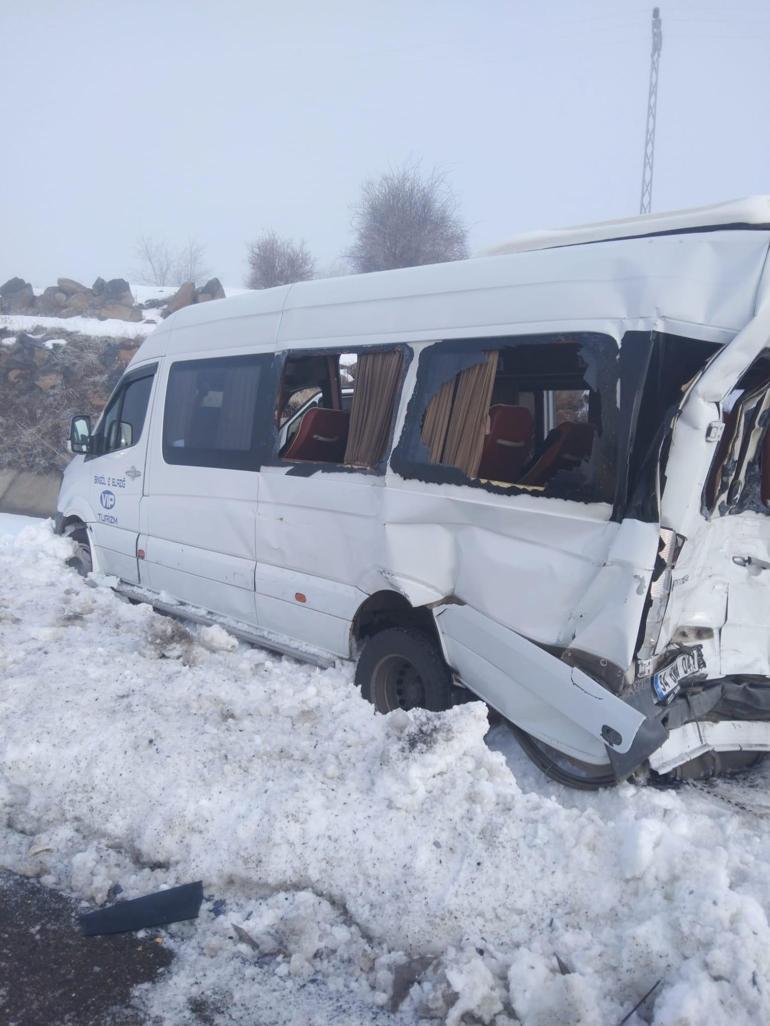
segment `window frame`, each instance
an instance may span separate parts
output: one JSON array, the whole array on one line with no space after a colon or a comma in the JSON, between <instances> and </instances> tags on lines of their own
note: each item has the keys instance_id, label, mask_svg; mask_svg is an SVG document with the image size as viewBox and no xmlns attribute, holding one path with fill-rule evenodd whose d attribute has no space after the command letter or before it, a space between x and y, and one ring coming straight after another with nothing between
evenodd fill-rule
<instances>
[{"instance_id":1,"label":"window frame","mask_svg":"<svg viewBox=\"0 0 770 1026\"><path fill-rule=\"evenodd\" d=\"M276 353L275 378L273 383L272 430L270 453L264 465L284 468L291 476L308 476L317 472L355 473L371 476L383 476L394 448L395 429L399 410L404 397L404 383L415 352L409 343L401 341L392 343L362 344L344 344L319 348L302 348L282 350ZM311 356L340 356L344 354L361 355L367 353L400 351L402 357L396 396L384 455L378 463L370 467L352 466L341 463L285 459L280 456L282 429L295 418L293 416L280 427L277 423L280 412L278 408L283 392L283 376L287 360Z\"/></svg>"},{"instance_id":2,"label":"window frame","mask_svg":"<svg viewBox=\"0 0 770 1026\"><path fill-rule=\"evenodd\" d=\"M620 341L609 334L595 331L578 330L558 332L471 337L437 341L420 350L415 385L408 403L403 429L390 461L391 468L403 478L438 484L455 484L499 495L524 495L590 503L605 503L615 508L618 492L618 477L624 433L619 401L621 377ZM591 460L597 469L593 478L584 484L567 487L558 474L543 486L509 484L468 477L463 471L450 465L429 463L425 444L422 439L422 423L430 401L448 378L437 357L456 356L455 374L478 362L483 353L534 345L553 345L566 342L580 342L590 354L592 348L596 355L586 374L596 374L596 387L601 403L601 429L597 434ZM529 384L521 390L534 391Z\"/></svg>"},{"instance_id":3,"label":"window frame","mask_svg":"<svg viewBox=\"0 0 770 1026\"><path fill-rule=\"evenodd\" d=\"M155 378L159 363L155 362L127 372L121 377L105 405L91 439L92 450L84 456L87 461L117 452L128 451L140 443L145 434L153 396L153 388L151 384L141 431L138 438L132 442L130 446L117 447L109 450L104 449L105 436L104 431L105 416L115 402L119 406L117 422L121 423L124 398L128 387L138 381L148 378Z\"/></svg>"},{"instance_id":4,"label":"window frame","mask_svg":"<svg viewBox=\"0 0 770 1026\"><path fill-rule=\"evenodd\" d=\"M196 467L208 469L258 471L263 462L264 446L262 441L266 436L266 420L270 417L271 406L266 400L266 389L272 378L271 372L274 356L272 352L263 353L246 352L224 356L215 355L203 357L171 359L167 369L161 428L161 455L165 465ZM210 368L212 364L241 365L249 361L260 368L256 391L255 408L249 449L237 450L197 447L177 447L166 444L166 426L171 382L174 369Z\"/></svg>"}]
</instances>

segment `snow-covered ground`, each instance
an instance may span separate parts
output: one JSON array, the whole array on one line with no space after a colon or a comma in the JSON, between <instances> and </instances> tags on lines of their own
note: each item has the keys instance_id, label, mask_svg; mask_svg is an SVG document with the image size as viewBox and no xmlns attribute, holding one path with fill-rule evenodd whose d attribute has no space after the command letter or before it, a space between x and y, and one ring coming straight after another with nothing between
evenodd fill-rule
<instances>
[{"instance_id":1,"label":"snow-covered ground","mask_svg":"<svg viewBox=\"0 0 770 1026\"><path fill-rule=\"evenodd\" d=\"M114 338L132 338L143 337L151 333L161 320L160 311L156 308L151 308L144 311L144 319L138 323L114 319L100 320L96 318L79 316L64 318L50 317L35 315L0 315L0 327L13 331L33 333L43 331L63 330L88 336ZM137 302L142 303L154 299L167 299L177 291L177 286L149 286L132 284L131 289ZM239 295L248 290L240 287L233 287L225 290L227 296ZM14 340L5 339L6 344Z\"/></svg>"},{"instance_id":2,"label":"snow-covered ground","mask_svg":"<svg viewBox=\"0 0 770 1026\"><path fill-rule=\"evenodd\" d=\"M0 327L19 332L38 333L42 330L47 331L60 330L97 337L120 338L133 338L147 335L155 328L160 317L157 311L149 309L146 313L147 320L136 322L113 319L100 320L95 318L77 316L65 318L49 317L34 315L0 315Z\"/></svg>"},{"instance_id":3,"label":"snow-covered ground","mask_svg":"<svg viewBox=\"0 0 770 1026\"><path fill-rule=\"evenodd\" d=\"M0 824L0 863L97 902L202 878L206 896L199 921L170 928L177 957L168 974L141 996L148 1009L168 1026L190 1021L190 1007L209 1009L211 1022L233 1024L493 1023L550 1026L757 1024L770 1021L770 820L725 798L740 790L691 788L670 792L628 785L595 795L567 791L539 776L500 726L487 739L486 709L476 702L439 715L420 711L379 716L356 694L346 665L322 672L239 644L219 628L190 628L117 598L105 582L84 582L66 567L70 544L39 523L11 533L0 521ZM752 778L760 806L769 778L759 769ZM623 1018L658 983L636 1014Z\"/></svg>"}]
</instances>

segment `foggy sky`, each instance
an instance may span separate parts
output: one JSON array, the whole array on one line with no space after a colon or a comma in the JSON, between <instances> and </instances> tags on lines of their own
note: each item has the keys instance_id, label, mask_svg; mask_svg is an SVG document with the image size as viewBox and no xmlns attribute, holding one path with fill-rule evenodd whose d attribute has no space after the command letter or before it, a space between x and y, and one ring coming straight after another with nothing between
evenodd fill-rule
<instances>
[{"instance_id":1,"label":"foggy sky","mask_svg":"<svg viewBox=\"0 0 770 1026\"><path fill-rule=\"evenodd\" d=\"M16 273L42 287L61 275L84 279L131 275L137 238L144 234L177 246L193 236L205 246L208 265L228 285L243 284L246 242L264 228L306 240L322 271L332 266L349 245L351 209L362 181L410 158L445 169L459 199L474 252L525 231L634 214L638 211L648 80L651 3L646 0L298 0L207 0L68 0L1 1L0 130L0 282ZM662 0L663 44L653 206L658 211L770 191L770 7L765 0Z\"/></svg>"}]
</instances>

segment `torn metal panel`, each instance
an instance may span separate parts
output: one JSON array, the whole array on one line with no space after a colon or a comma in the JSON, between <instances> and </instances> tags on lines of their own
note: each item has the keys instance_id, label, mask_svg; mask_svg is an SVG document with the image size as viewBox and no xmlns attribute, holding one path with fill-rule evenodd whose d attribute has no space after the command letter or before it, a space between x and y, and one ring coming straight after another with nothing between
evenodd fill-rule
<instances>
[{"instance_id":1,"label":"torn metal panel","mask_svg":"<svg viewBox=\"0 0 770 1026\"><path fill-rule=\"evenodd\" d=\"M569 647L577 652L587 652L604 658L622 670L631 666L640 622L645 605L655 562L658 540L658 525L625 519L619 526L603 564L576 605L570 619L571 638Z\"/></svg>"},{"instance_id":2,"label":"torn metal panel","mask_svg":"<svg viewBox=\"0 0 770 1026\"><path fill-rule=\"evenodd\" d=\"M580 760L597 765L607 764L607 740L620 754L628 751L645 719L644 715L616 697L579 669L569 666L514 632L494 623L470 607L451 605L442 610L437 617L437 624L450 662L473 690L504 715L535 736Z\"/></svg>"},{"instance_id":3,"label":"torn metal panel","mask_svg":"<svg viewBox=\"0 0 770 1026\"><path fill-rule=\"evenodd\" d=\"M666 469L666 484L661 500L661 524L688 537L695 529L700 515L703 491L714 454L713 446L719 439L713 428L722 422L720 405L752 362L770 342L770 297L763 300L755 316L728 346L724 347L695 382L686 397L674 427Z\"/></svg>"},{"instance_id":4,"label":"torn metal panel","mask_svg":"<svg viewBox=\"0 0 770 1026\"><path fill-rule=\"evenodd\" d=\"M704 721L687 723L670 731L668 739L649 758L651 768L660 774L668 773L685 763L709 752L729 752L740 751L760 753L770 751L770 722L763 722L739 720L722 720L718 722Z\"/></svg>"}]
</instances>

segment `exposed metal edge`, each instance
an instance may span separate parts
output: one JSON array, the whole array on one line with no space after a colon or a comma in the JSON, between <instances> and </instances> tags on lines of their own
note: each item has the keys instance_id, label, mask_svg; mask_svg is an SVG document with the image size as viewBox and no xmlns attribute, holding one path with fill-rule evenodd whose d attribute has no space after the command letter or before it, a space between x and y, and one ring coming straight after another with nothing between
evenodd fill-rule
<instances>
[{"instance_id":1,"label":"exposed metal edge","mask_svg":"<svg viewBox=\"0 0 770 1026\"><path fill-rule=\"evenodd\" d=\"M324 669L333 666L339 657L324 650L307 645L297 645L287 637L224 617L207 610L182 602L166 602L158 594L147 589L121 582L113 589L130 599L149 604L158 611L168 615L202 625L217 625L222 627L234 636L249 643L292 658L302 662L310 663Z\"/></svg>"},{"instance_id":2,"label":"exposed metal edge","mask_svg":"<svg viewBox=\"0 0 770 1026\"><path fill-rule=\"evenodd\" d=\"M719 721L694 721L671 730L668 738L660 748L649 756L650 767L658 773L664 774L689 761L707 752L746 751L770 751L770 722L754 721L723 720Z\"/></svg>"}]
</instances>

